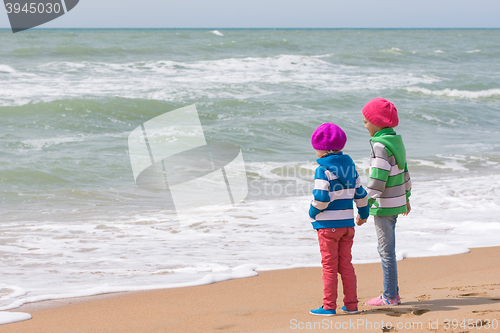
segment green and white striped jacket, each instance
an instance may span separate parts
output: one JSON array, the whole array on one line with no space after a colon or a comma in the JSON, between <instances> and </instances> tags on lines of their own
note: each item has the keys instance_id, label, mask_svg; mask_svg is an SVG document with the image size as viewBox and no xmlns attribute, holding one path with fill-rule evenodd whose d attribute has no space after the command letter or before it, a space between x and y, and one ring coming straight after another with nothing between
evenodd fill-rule
<instances>
[{"instance_id":1,"label":"green and white striped jacket","mask_svg":"<svg viewBox=\"0 0 500 333\"><path fill-rule=\"evenodd\" d=\"M411 181L406 162L406 151L401 136L397 134L392 128L385 128L376 133L370 140L372 147L372 151L370 163L370 180L367 189L369 198L370 215L381 216L389 216L401 214L407 212L406 204L411 194Z\"/></svg>"}]
</instances>

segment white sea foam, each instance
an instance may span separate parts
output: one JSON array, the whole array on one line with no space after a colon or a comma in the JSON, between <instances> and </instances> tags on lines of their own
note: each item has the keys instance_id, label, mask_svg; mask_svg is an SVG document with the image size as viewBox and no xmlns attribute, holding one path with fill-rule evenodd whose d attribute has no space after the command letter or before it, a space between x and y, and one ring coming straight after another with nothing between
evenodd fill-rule
<instances>
[{"instance_id":1,"label":"white sea foam","mask_svg":"<svg viewBox=\"0 0 500 333\"><path fill-rule=\"evenodd\" d=\"M466 51L466 53L474 53L481 52L481 50L474 50L470 51Z\"/></svg>"},{"instance_id":2,"label":"white sea foam","mask_svg":"<svg viewBox=\"0 0 500 333\"><path fill-rule=\"evenodd\" d=\"M454 160L440 161L439 163L427 160L411 159L409 162L415 165L427 166L428 167L440 169L449 169L453 171L468 171L470 170L458 161Z\"/></svg>"},{"instance_id":3,"label":"white sea foam","mask_svg":"<svg viewBox=\"0 0 500 333\"><path fill-rule=\"evenodd\" d=\"M0 106L20 105L32 102L46 102L58 99L76 98L90 96L113 96L174 101L196 98L209 98L242 99L273 94L268 85L285 85L298 90L311 89L340 92L348 92L396 88L420 84L430 84L441 81L441 78L386 69L366 68L333 64L318 58L299 55L281 55L276 57L248 58L233 58L190 62L158 61L139 62L118 64L112 63L78 62L49 62L29 69L29 73L21 72L5 86L0 97Z\"/></svg>"},{"instance_id":4,"label":"white sea foam","mask_svg":"<svg viewBox=\"0 0 500 333\"><path fill-rule=\"evenodd\" d=\"M217 30L212 31L210 32L218 36L224 36L222 33Z\"/></svg>"},{"instance_id":5,"label":"white sea foam","mask_svg":"<svg viewBox=\"0 0 500 333\"><path fill-rule=\"evenodd\" d=\"M385 49L379 52L386 53L397 54L401 54L402 52L402 50L396 47L393 47L389 49Z\"/></svg>"},{"instance_id":6,"label":"white sea foam","mask_svg":"<svg viewBox=\"0 0 500 333\"><path fill-rule=\"evenodd\" d=\"M13 73L17 71L11 67L7 65L0 64L0 73Z\"/></svg>"},{"instance_id":7,"label":"white sea foam","mask_svg":"<svg viewBox=\"0 0 500 333\"><path fill-rule=\"evenodd\" d=\"M326 58L331 57L335 55L334 53L330 53L328 54L321 55L311 56L313 58Z\"/></svg>"},{"instance_id":8,"label":"white sea foam","mask_svg":"<svg viewBox=\"0 0 500 333\"><path fill-rule=\"evenodd\" d=\"M0 325L8 324L28 320L32 318L30 314L26 313L18 312L12 312L0 311Z\"/></svg>"},{"instance_id":9,"label":"white sea foam","mask_svg":"<svg viewBox=\"0 0 500 333\"><path fill-rule=\"evenodd\" d=\"M80 142L85 140L85 138L80 136L81 137L59 137L51 138L37 139L33 139L23 140L21 143L36 150L41 150L44 148L55 145L66 143L76 142Z\"/></svg>"},{"instance_id":10,"label":"white sea foam","mask_svg":"<svg viewBox=\"0 0 500 333\"><path fill-rule=\"evenodd\" d=\"M407 87L406 90L410 92L415 92L424 94L424 95L451 97L463 99L475 99L496 97L500 97L500 89L491 89L479 91L468 91L453 89L435 90L431 90L426 88L414 87Z\"/></svg>"},{"instance_id":11,"label":"white sea foam","mask_svg":"<svg viewBox=\"0 0 500 333\"><path fill-rule=\"evenodd\" d=\"M127 286L125 287L105 285L82 290L74 291L69 290L52 294L45 294L36 296L21 298L10 304L1 308L1 310L8 310L19 307L25 304L44 301L78 297L85 297L111 293L130 291L142 291L160 289L165 289L187 287L205 285L235 279L257 276L256 270L259 266L246 264L232 268L228 268L225 273L217 272L214 274L205 274L202 278L188 282L170 283L142 286ZM32 319L30 314L18 315L9 319L17 321ZM196 273L199 272L195 269L191 272L187 268L188 273ZM1 314L13 312L2 312L0 314L0 326L2 322ZM9 320L8 315L4 319Z\"/></svg>"},{"instance_id":12,"label":"white sea foam","mask_svg":"<svg viewBox=\"0 0 500 333\"><path fill-rule=\"evenodd\" d=\"M180 228L171 212L146 210L127 213L94 216L87 212L70 212L71 222L53 222L49 216L56 215L62 220L65 216L61 210L42 212L40 222L5 221L0 227L4 287L0 303L0 309L11 309L28 302L57 298L81 296L128 290L142 290L204 284L230 279L255 275L255 271L283 268L320 266L320 256L316 236L307 216L310 195L298 197L278 198L244 202L214 219L208 208L206 215L202 209L188 219L189 228ZM497 199L500 194L500 174L480 177L467 177L414 183L411 215L398 219L398 258L456 254L465 252L468 248L500 245L497 235L500 228L500 220L492 213L500 208ZM367 224L357 229L353 253L354 263L378 262L377 242L371 218Z\"/></svg>"}]
</instances>

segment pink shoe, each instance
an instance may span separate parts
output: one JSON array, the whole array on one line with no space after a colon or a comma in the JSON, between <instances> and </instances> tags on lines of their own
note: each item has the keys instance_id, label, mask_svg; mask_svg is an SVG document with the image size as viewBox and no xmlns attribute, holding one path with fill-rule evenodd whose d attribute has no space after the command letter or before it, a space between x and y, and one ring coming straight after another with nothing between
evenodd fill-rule
<instances>
[{"instance_id":1,"label":"pink shoe","mask_svg":"<svg viewBox=\"0 0 500 333\"><path fill-rule=\"evenodd\" d=\"M374 298L365 303L366 305L373 306L388 306L397 305L401 304L401 300L399 295L397 295L396 299L385 299L382 294L381 296Z\"/></svg>"}]
</instances>

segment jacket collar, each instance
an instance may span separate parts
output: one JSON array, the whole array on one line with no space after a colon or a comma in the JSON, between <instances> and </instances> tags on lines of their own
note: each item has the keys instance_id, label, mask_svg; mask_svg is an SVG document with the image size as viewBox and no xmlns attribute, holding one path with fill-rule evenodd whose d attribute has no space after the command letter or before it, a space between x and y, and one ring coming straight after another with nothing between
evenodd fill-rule
<instances>
[{"instance_id":1,"label":"jacket collar","mask_svg":"<svg viewBox=\"0 0 500 333\"><path fill-rule=\"evenodd\" d=\"M390 127L386 128L385 128L375 133L373 137L380 137L386 135L395 135L396 133L394 129Z\"/></svg>"}]
</instances>

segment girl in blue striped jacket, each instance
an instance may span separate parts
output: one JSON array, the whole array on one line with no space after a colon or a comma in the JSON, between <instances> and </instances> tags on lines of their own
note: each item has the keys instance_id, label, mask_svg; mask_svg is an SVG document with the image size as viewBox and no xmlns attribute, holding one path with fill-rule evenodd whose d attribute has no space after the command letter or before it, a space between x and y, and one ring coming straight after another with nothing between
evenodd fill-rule
<instances>
[{"instance_id":1,"label":"girl in blue striped jacket","mask_svg":"<svg viewBox=\"0 0 500 333\"><path fill-rule=\"evenodd\" d=\"M369 216L368 199L367 193L361 185L359 176L352 159L341 152L347 140L344 131L338 126L332 123L325 123L315 130L311 139L312 146L317 152L317 161L319 165L315 173L315 184L313 192L314 199L311 203L309 213L313 227L317 230L323 269L323 289L324 293L323 306L309 312L314 315L332 316L336 314L336 307L338 276L339 272L343 281L344 301L343 310L349 313L358 313L358 307L356 277L352 261L351 249L355 232L353 228L355 224L353 202L355 202L359 213L358 220L363 224Z\"/></svg>"}]
</instances>

